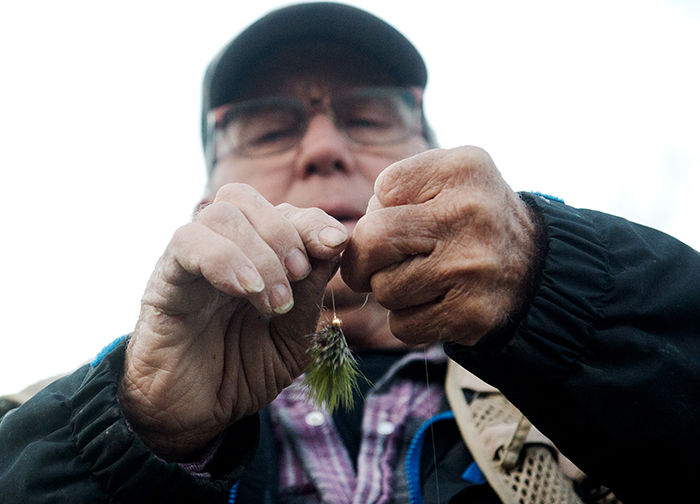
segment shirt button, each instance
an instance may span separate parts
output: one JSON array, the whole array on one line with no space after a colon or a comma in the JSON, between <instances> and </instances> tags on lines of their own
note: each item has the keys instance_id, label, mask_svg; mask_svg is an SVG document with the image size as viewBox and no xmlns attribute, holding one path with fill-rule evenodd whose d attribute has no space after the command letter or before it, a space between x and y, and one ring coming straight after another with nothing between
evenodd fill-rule
<instances>
[{"instance_id":1,"label":"shirt button","mask_svg":"<svg viewBox=\"0 0 700 504\"><path fill-rule=\"evenodd\" d=\"M388 421L382 421L378 424L377 431L378 433L382 435L388 435L394 432L395 428L394 424Z\"/></svg>"},{"instance_id":2,"label":"shirt button","mask_svg":"<svg viewBox=\"0 0 700 504\"><path fill-rule=\"evenodd\" d=\"M307 425L312 426L318 426L323 425L325 421L323 413L319 411L315 411L308 413L305 417L305 421Z\"/></svg>"}]
</instances>

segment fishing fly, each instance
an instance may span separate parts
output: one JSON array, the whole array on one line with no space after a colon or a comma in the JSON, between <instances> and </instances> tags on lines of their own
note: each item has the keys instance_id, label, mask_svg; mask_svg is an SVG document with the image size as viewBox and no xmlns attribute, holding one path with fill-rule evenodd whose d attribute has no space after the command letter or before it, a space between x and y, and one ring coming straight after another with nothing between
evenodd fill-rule
<instances>
[{"instance_id":1,"label":"fishing fly","mask_svg":"<svg viewBox=\"0 0 700 504\"><path fill-rule=\"evenodd\" d=\"M325 409L330 413L334 412L341 405L347 410L352 409L354 402L354 394L358 387L358 380L362 375L356 358L350 350L342 330L342 321L335 315L330 324L325 326L319 331L311 336L313 341L309 350L312 357L312 361L305 375L304 383L308 388L309 399L317 406Z\"/></svg>"},{"instance_id":2,"label":"fishing fly","mask_svg":"<svg viewBox=\"0 0 700 504\"><path fill-rule=\"evenodd\" d=\"M368 380L360 370L357 359L350 349L342 329L342 320L335 315L335 302L333 298L333 317L330 324L326 324L317 332L311 335L312 341L309 350L312 360L305 373L304 384L307 389L309 400L319 408L324 408L331 414L340 406L348 410L353 409L355 393L359 390L358 380L363 379Z\"/></svg>"}]
</instances>

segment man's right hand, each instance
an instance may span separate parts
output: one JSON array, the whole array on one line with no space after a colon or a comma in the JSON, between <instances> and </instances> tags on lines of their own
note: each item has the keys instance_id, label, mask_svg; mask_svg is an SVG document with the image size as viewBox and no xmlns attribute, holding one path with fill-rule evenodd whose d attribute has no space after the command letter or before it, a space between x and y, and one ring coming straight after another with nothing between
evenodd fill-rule
<instances>
[{"instance_id":1,"label":"man's right hand","mask_svg":"<svg viewBox=\"0 0 700 504\"><path fill-rule=\"evenodd\" d=\"M347 242L347 234L342 224L319 209L299 209L287 204L273 206L251 187L243 184L230 184L220 189L214 201L198 213L193 221L177 230L157 265L144 294L140 316L127 349L125 368L119 395L122 408L138 435L161 457L176 460L196 453L232 423L259 410L271 401L303 371L308 363L308 335L315 331L325 286L336 270L340 254Z\"/></svg>"}]
</instances>

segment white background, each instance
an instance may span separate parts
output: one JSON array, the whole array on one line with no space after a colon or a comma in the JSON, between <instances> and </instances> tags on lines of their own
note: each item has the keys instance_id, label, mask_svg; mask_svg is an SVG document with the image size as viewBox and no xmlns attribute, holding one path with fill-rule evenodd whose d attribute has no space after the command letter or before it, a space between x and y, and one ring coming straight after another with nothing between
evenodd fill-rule
<instances>
[{"instance_id":1,"label":"white background","mask_svg":"<svg viewBox=\"0 0 700 504\"><path fill-rule=\"evenodd\" d=\"M27 0L0 7L0 111L1 297L0 393L12 392L35 380L70 369L91 358L106 343L134 328L140 297L151 270L174 229L188 220L206 181L199 145L200 81L209 58L236 33L280 2L123 0L119 2ZM472 144L486 148L515 190L538 190L564 197L569 204L612 212L668 232L699 249L700 125L700 9L694 0L578 1L368 1L352 2L390 21L413 41L428 62L427 112L443 147Z\"/></svg>"}]
</instances>

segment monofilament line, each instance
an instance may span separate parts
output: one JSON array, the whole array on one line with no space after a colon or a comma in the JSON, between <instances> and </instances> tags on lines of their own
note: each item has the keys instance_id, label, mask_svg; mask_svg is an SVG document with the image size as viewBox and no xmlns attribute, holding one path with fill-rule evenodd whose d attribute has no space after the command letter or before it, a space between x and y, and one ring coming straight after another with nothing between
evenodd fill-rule
<instances>
[{"instance_id":1,"label":"monofilament line","mask_svg":"<svg viewBox=\"0 0 700 504\"><path fill-rule=\"evenodd\" d=\"M433 456L433 461L435 469L435 481L437 500L438 504L440 504L440 491L438 475L438 471L435 440L434 426L434 422L431 422L430 427L431 437ZM426 347L423 348L424 358L424 363L426 382L426 388L429 394L430 386L428 368L427 355ZM434 416L434 412L430 411L430 416Z\"/></svg>"}]
</instances>

